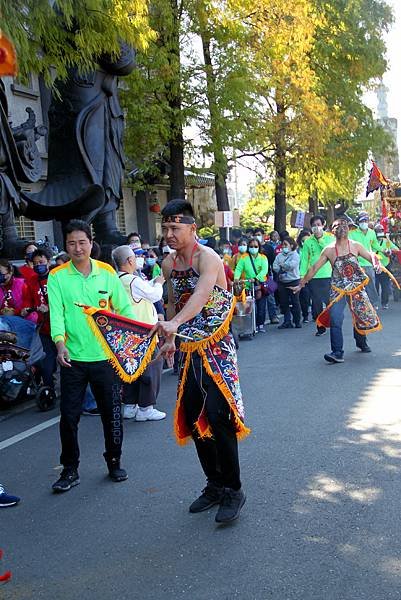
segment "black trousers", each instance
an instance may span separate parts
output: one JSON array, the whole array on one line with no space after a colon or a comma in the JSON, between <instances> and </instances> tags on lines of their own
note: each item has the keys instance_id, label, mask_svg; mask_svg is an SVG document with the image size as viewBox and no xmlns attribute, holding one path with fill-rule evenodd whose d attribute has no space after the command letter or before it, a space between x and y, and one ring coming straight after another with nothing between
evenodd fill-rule
<instances>
[{"instance_id":1,"label":"black trousers","mask_svg":"<svg viewBox=\"0 0 401 600\"><path fill-rule=\"evenodd\" d=\"M212 379L204 370L200 357L197 353L193 353L183 396L183 404L187 422L193 433L192 435L200 462L208 482L238 490L241 486L237 439L235 431L230 419L230 409L226 400ZM204 404L206 409L208 420L214 437L200 440L194 427Z\"/></svg>"},{"instance_id":2,"label":"black trousers","mask_svg":"<svg viewBox=\"0 0 401 600\"><path fill-rule=\"evenodd\" d=\"M61 414L60 425L60 433L62 449L60 461L63 466L77 468L79 463L78 428L86 387L89 382L100 413L103 426L105 442L105 451L104 456L106 461L112 458L120 458L123 436L121 405L121 383L110 363L106 361L87 362L71 361L71 368L62 367L60 377L61 391L60 410Z\"/></svg>"},{"instance_id":3,"label":"black trousers","mask_svg":"<svg viewBox=\"0 0 401 600\"><path fill-rule=\"evenodd\" d=\"M381 286L381 302L382 306L388 304L391 286L390 285L390 278L386 273L382 272L377 274L376 273L376 278L375 283L377 291L379 295L380 288Z\"/></svg>"},{"instance_id":4,"label":"black trousers","mask_svg":"<svg viewBox=\"0 0 401 600\"><path fill-rule=\"evenodd\" d=\"M308 284L312 300L312 314L314 321L322 311L324 305L327 306L329 302L330 293L331 287L331 278L315 278L310 280ZM318 327L318 330L322 330L325 331L325 327Z\"/></svg>"},{"instance_id":5,"label":"black trousers","mask_svg":"<svg viewBox=\"0 0 401 600\"><path fill-rule=\"evenodd\" d=\"M41 360L40 367L41 373L44 385L54 388L54 381L53 377L55 372L57 368L57 349L54 343L49 335L44 334L40 334L40 338L42 342L43 349L46 355L44 359Z\"/></svg>"},{"instance_id":6,"label":"black trousers","mask_svg":"<svg viewBox=\"0 0 401 600\"><path fill-rule=\"evenodd\" d=\"M291 312L295 326L299 324L301 319L301 309L299 297L299 292L295 293L289 287L295 287L299 284L299 280L295 280L287 283L279 282L278 287L280 302L281 311L284 316L284 322L291 322Z\"/></svg>"},{"instance_id":7,"label":"black trousers","mask_svg":"<svg viewBox=\"0 0 401 600\"><path fill-rule=\"evenodd\" d=\"M309 314L310 302L310 297L309 284L308 284L303 288L301 289L299 293L299 297L302 315L303 319L307 319Z\"/></svg>"}]
</instances>

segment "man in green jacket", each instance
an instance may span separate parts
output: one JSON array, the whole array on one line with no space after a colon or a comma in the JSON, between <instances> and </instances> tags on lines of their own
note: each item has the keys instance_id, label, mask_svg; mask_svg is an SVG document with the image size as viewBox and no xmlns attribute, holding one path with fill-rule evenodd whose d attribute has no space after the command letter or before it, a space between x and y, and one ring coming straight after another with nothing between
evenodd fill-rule
<instances>
[{"instance_id":1,"label":"man in green jacket","mask_svg":"<svg viewBox=\"0 0 401 600\"><path fill-rule=\"evenodd\" d=\"M380 252L380 247L375 232L369 228L369 214L365 211L361 211L358 215L357 220L358 228L349 232L349 239L350 239L359 243L369 252L373 253ZM376 309L378 309L379 301L379 297L376 288L375 271L371 263L359 255L358 262L369 278L369 282L365 288L371 302Z\"/></svg>"},{"instance_id":2,"label":"man in green jacket","mask_svg":"<svg viewBox=\"0 0 401 600\"><path fill-rule=\"evenodd\" d=\"M90 228L84 221L72 220L65 229L66 248L71 260L51 271L48 278L48 294L50 313L51 335L57 349L57 357L60 367L61 398L60 403L60 433L62 449L60 461L64 467L58 480L53 485L53 492L65 492L80 483L78 472L79 459L78 426L86 387L90 384L102 419L105 442L105 458L111 479L116 482L127 480L127 472L120 467L121 446L123 437L121 407L121 383L91 329L84 313L77 303L113 311L131 319L135 318L132 305L115 271L110 265L91 259L92 240Z\"/></svg>"},{"instance_id":3,"label":"man in green jacket","mask_svg":"<svg viewBox=\"0 0 401 600\"><path fill-rule=\"evenodd\" d=\"M332 235L324 231L325 221L323 216L317 214L311 218L310 223L312 230L312 235L306 239L303 245L301 254L300 271L301 277L304 277L310 268L316 263L325 247L333 243L334 239ZM327 306L329 302L332 269L331 265L328 261L314 276L310 281L308 285L312 300L312 314L314 321L323 309L323 305ZM326 328L317 326L316 336L320 336L326 333Z\"/></svg>"},{"instance_id":4,"label":"man in green jacket","mask_svg":"<svg viewBox=\"0 0 401 600\"><path fill-rule=\"evenodd\" d=\"M392 250L398 250L398 247L386 236L382 224L375 225L375 231L380 248L380 252L378 253L381 264L387 268L390 262ZM383 271L379 273L375 273L376 281L376 288L378 295L381 287L381 304L383 309L388 309L389 296L390 292L390 277Z\"/></svg>"}]
</instances>

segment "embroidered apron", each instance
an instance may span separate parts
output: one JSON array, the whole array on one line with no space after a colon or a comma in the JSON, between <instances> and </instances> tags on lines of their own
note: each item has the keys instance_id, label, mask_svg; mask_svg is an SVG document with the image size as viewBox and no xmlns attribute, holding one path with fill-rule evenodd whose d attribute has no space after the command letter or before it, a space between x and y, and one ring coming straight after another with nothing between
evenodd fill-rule
<instances>
[{"instance_id":1,"label":"embroidered apron","mask_svg":"<svg viewBox=\"0 0 401 600\"><path fill-rule=\"evenodd\" d=\"M201 359L203 366L223 395L230 407L230 418L239 440L250 434L250 429L244 425L244 409L238 374L237 358L234 340L229 328L235 305L235 301L231 293L219 286L215 286L202 310L192 319L179 327L178 332L193 339L191 342L181 341L180 346L182 358L178 386L177 402L175 414L175 431L177 442L182 445L188 442L192 438L192 433L186 422L182 400L192 353L197 352ZM192 266L183 271L176 270L174 261L173 269L171 273L171 281L176 311L180 311L191 296L199 280L199 275ZM213 437L207 418L204 405L196 423L196 428L200 438Z\"/></svg>"}]
</instances>

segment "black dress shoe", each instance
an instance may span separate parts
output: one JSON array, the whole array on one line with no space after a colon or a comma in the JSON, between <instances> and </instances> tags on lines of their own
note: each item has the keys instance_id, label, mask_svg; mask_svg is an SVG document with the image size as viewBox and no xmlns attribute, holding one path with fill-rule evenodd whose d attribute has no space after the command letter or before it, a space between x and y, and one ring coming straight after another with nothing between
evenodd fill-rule
<instances>
[{"instance_id":1,"label":"black dress shoe","mask_svg":"<svg viewBox=\"0 0 401 600\"><path fill-rule=\"evenodd\" d=\"M212 483L208 483L206 487L202 491L201 495L191 504L189 508L189 512L193 513L197 513L202 512L207 510L213 506L220 503L224 495L225 488L221 486L217 486Z\"/></svg>"},{"instance_id":2,"label":"black dress shoe","mask_svg":"<svg viewBox=\"0 0 401 600\"><path fill-rule=\"evenodd\" d=\"M226 488L224 495L217 513L215 519L216 523L227 523L231 522L235 520L239 517L240 512L247 498L241 488L239 491L230 488Z\"/></svg>"},{"instance_id":3,"label":"black dress shoe","mask_svg":"<svg viewBox=\"0 0 401 600\"><path fill-rule=\"evenodd\" d=\"M120 466L120 459L114 458L107 461L107 464L110 478L115 482L121 482L127 480L128 478L127 472L122 468Z\"/></svg>"}]
</instances>

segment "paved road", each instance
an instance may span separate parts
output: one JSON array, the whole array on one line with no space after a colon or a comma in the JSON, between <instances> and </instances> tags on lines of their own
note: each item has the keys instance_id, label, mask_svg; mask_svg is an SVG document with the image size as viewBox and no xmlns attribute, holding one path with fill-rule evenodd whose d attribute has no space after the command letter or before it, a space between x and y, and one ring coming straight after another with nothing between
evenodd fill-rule
<instances>
[{"instance_id":1,"label":"paved road","mask_svg":"<svg viewBox=\"0 0 401 600\"><path fill-rule=\"evenodd\" d=\"M2 565L12 568L14 581L0 588L0 598L7 600L111 600L168 600L172 599L217 600L330 600L401 599L401 545L400 536L401 488L401 305L395 305L384 315L384 331L370 336L373 353L365 356L354 350L349 319L346 323L346 362L342 365L326 365L321 357L329 345L328 337L314 338L312 324L299 331L278 331L275 327L251 342L241 341L240 358L242 385L247 404L247 419L254 433L241 444L243 480L248 499L239 522L225 529L214 524L214 511L192 516L186 510L204 483L192 447L178 448L172 437L172 418L176 382L173 375L164 375L160 406L168 412L168 420L156 423L126 423L123 461L131 476L127 483L114 484L106 479L102 455L102 438L97 417L82 418L80 434L82 452L81 485L64 495L52 496L49 487L58 474L58 426L53 426L0 451L0 477L11 490L24 496L20 506L0 511L0 545L7 553ZM0 423L0 441L55 416L56 412L43 415L32 409Z\"/></svg>"}]
</instances>

